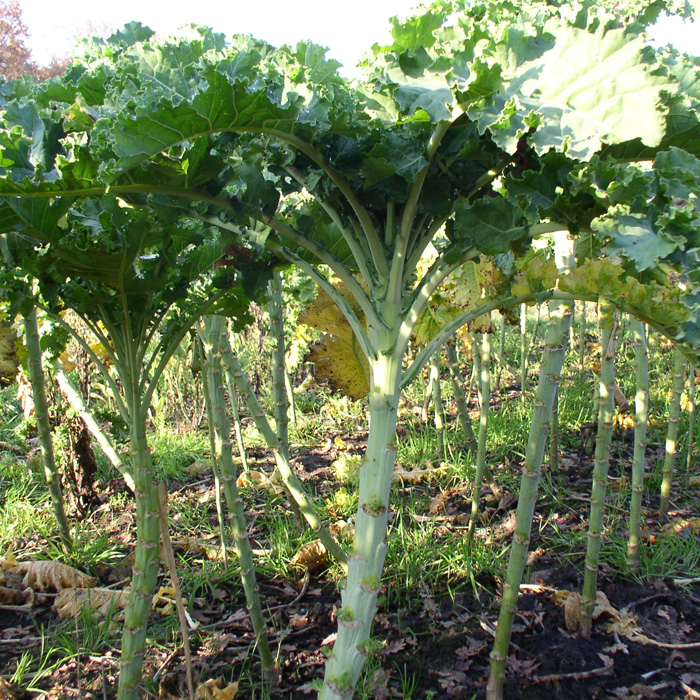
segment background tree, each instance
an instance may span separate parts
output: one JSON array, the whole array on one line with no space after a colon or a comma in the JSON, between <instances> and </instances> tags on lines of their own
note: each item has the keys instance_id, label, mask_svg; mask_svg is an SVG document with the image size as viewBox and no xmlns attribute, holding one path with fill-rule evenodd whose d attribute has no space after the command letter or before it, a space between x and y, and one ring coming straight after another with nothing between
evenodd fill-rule
<instances>
[{"instance_id":1,"label":"background tree","mask_svg":"<svg viewBox=\"0 0 700 700\"><path fill-rule=\"evenodd\" d=\"M48 66L40 66L32 59L31 51L26 45L29 31L22 18L22 11L18 0L0 1L0 74L7 79L16 79L28 73L39 80L43 80L63 74L68 62L67 58L53 58Z\"/></svg>"}]
</instances>

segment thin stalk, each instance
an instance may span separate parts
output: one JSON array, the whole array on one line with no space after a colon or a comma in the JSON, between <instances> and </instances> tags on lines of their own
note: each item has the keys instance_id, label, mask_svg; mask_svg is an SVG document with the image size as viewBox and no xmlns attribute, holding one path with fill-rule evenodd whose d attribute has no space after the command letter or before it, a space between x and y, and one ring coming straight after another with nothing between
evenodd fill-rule
<instances>
[{"instance_id":1,"label":"thin stalk","mask_svg":"<svg viewBox=\"0 0 700 700\"><path fill-rule=\"evenodd\" d=\"M275 272L268 285L269 297L268 309L270 320L270 332L273 341L272 358L272 387L276 432L285 459L289 460L289 435L288 431L289 421L288 401L285 380L287 374L285 358L286 353L282 304L282 286L279 272ZM303 530L304 519L294 498L290 495L290 505L296 517L298 526Z\"/></svg>"},{"instance_id":2,"label":"thin stalk","mask_svg":"<svg viewBox=\"0 0 700 700\"><path fill-rule=\"evenodd\" d=\"M581 381L584 379L584 370L586 347L587 306L586 301L580 301L581 307L579 327L578 343L579 361L579 369Z\"/></svg>"},{"instance_id":3,"label":"thin stalk","mask_svg":"<svg viewBox=\"0 0 700 700\"><path fill-rule=\"evenodd\" d=\"M424 423L428 423L429 413L429 407L432 402L433 398L433 374L429 370L427 385L425 391L425 396L421 412L421 419Z\"/></svg>"},{"instance_id":4,"label":"thin stalk","mask_svg":"<svg viewBox=\"0 0 700 700\"><path fill-rule=\"evenodd\" d=\"M551 309L545 339L545 350L541 365L522 473L515 528L506 577L503 587L503 594L493 647L487 693L488 700L501 700L503 696L503 686L509 642L517 605L519 588L526 565L535 505L547 438L548 426L555 394L561 378L561 371L564 362L570 318L570 305L563 304Z\"/></svg>"},{"instance_id":5,"label":"thin stalk","mask_svg":"<svg viewBox=\"0 0 700 700\"><path fill-rule=\"evenodd\" d=\"M282 452L277 436L271 427L246 376L241 368L227 338L221 345L221 357L225 370L237 388L242 400L246 403L260 433L273 454L277 468L290 497L294 499L307 523L317 535L328 551L344 569L347 556L319 518L311 499L305 491L301 483L294 473L288 460Z\"/></svg>"},{"instance_id":6,"label":"thin stalk","mask_svg":"<svg viewBox=\"0 0 700 700\"><path fill-rule=\"evenodd\" d=\"M203 318L202 337L205 351L207 370L209 374L208 388L213 420L213 457L220 471L227 505L234 535L234 547L239 559L241 570L241 577L248 609L256 637L256 642L264 676L267 680L276 681L278 673L270 648L267 633L267 624L261 608L258 585L256 581L253 558L242 501L239 494L236 481L236 468L232 457L230 436L230 425L226 409L225 395L221 364L222 347L229 344L225 317L208 315Z\"/></svg>"},{"instance_id":7,"label":"thin stalk","mask_svg":"<svg viewBox=\"0 0 700 700\"><path fill-rule=\"evenodd\" d=\"M242 467L245 473L249 473L249 465L245 448L242 437L242 426L236 389L228 373L224 372L231 408L233 419L235 436L238 450L241 461Z\"/></svg>"},{"instance_id":8,"label":"thin stalk","mask_svg":"<svg viewBox=\"0 0 700 700\"><path fill-rule=\"evenodd\" d=\"M641 541L641 511L644 482L646 439L648 420L649 390L648 357L644 325L639 319L631 318L631 325L635 358L635 377L636 381L635 412L634 451L632 465L632 489L630 509L629 536L627 554L627 563L633 571L639 571L639 545Z\"/></svg>"},{"instance_id":9,"label":"thin stalk","mask_svg":"<svg viewBox=\"0 0 700 700\"><path fill-rule=\"evenodd\" d=\"M363 324L357 316L349 303L316 267L286 248L268 242L269 249L297 266L308 275L326 292L346 318L363 352L368 358L372 356L373 350ZM357 296L353 296L357 301ZM347 284L345 280L341 278Z\"/></svg>"},{"instance_id":10,"label":"thin stalk","mask_svg":"<svg viewBox=\"0 0 700 700\"><path fill-rule=\"evenodd\" d=\"M681 405L681 398L685 377L685 359L678 349L674 351L674 365L671 397L668 412L669 416L667 434L665 446L665 455L662 474L661 495L659 510L662 519L667 519L670 499L677 446Z\"/></svg>"},{"instance_id":11,"label":"thin stalk","mask_svg":"<svg viewBox=\"0 0 700 700\"><path fill-rule=\"evenodd\" d=\"M130 467L116 450L112 441L92 415L78 389L58 363L54 363L54 375L62 393L68 402L81 418L111 464L122 474L127 485L134 492L134 483Z\"/></svg>"},{"instance_id":12,"label":"thin stalk","mask_svg":"<svg viewBox=\"0 0 700 700\"><path fill-rule=\"evenodd\" d=\"M481 338L481 350L479 380L481 402L476 467L473 486L471 510L467 538L470 547L472 543L479 511L480 495L486 464L486 448L488 429L491 391L491 333L482 333ZM475 343L474 350L475 356L479 351Z\"/></svg>"},{"instance_id":13,"label":"thin stalk","mask_svg":"<svg viewBox=\"0 0 700 700\"><path fill-rule=\"evenodd\" d=\"M502 374L505 364L505 352L506 330L506 322L505 313L501 312L500 325L499 347L498 364L498 371L496 381L496 392L500 391Z\"/></svg>"},{"instance_id":14,"label":"thin stalk","mask_svg":"<svg viewBox=\"0 0 700 700\"><path fill-rule=\"evenodd\" d=\"M289 458L289 441L288 428L289 424L288 405L285 383L285 349L284 327L282 305L282 286L279 272L275 272L268 285L269 299L268 310L270 322L270 333L273 341L272 358L272 387L276 430L280 445L286 457Z\"/></svg>"},{"instance_id":15,"label":"thin stalk","mask_svg":"<svg viewBox=\"0 0 700 700\"><path fill-rule=\"evenodd\" d=\"M465 393L462 384L456 347L452 339L446 343L447 356L453 392L456 401L458 418L461 426L465 441L466 448L474 454L476 453L477 442L468 409Z\"/></svg>"},{"instance_id":16,"label":"thin stalk","mask_svg":"<svg viewBox=\"0 0 700 700\"><path fill-rule=\"evenodd\" d=\"M35 412L35 416L45 479L51 498L52 506L62 541L67 548L71 548L72 540L66 514L60 480L55 461L53 448L52 429L50 421L42 362L42 353L39 336L36 308L32 306L31 311L24 316L25 334L25 340L28 357L28 373L31 386Z\"/></svg>"},{"instance_id":17,"label":"thin stalk","mask_svg":"<svg viewBox=\"0 0 700 700\"><path fill-rule=\"evenodd\" d=\"M434 411L434 422L436 434L437 448L439 458L442 462L446 459L444 426L444 408L442 396L440 377L440 357L439 353L435 353L432 357L430 363L430 369L432 384L432 392Z\"/></svg>"},{"instance_id":18,"label":"thin stalk","mask_svg":"<svg viewBox=\"0 0 700 700\"><path fill-rule=\"evenodd\" d=\"M527 307L525 304L521 304L520 309L520 362L521 384L521 403L524 407L525 402L527 383Z\"/></svg>"},{"instance_id":19,"label":"thin stalk","mask_svg":"<svg viewBox=\"0 0 700 700\"><path fill-rule=\"evenodd\" d=\"M598 394L599 398L598 419L589 523L588 538L582 594L580 631L583 637L590 637L592 626L592 616L595 605L599 556L601 545L605 501L606 495L614 412L615 367L614 362L615 324L611 307L602 297L599 302L599 312L601 339L601 368Z\"/></svg>"},{"instance_id":20,"label":"thin stalk","mask_svg":"<svg viewBox=\"0 0 700 700\"><path fill-rule=\"evenodd\" d=\"M195 696L191 652L188 631L188 624L182 597L174 553L169 534L168 522L167 487L162 481L158 486L159 507L161 523L161 534L163 545L163 551L173 587L185 658L186 678L189 700L195 700Z\"/></svg>"},{"instance_id":21,"label":"thin stalk","mask_svg":"<svg viewBox=\"0 0 700 700\"><path fill-rule=\"evenodd\" d=\"M695 379L696 371L693 365L689 363L689 377L688 400L688 428L686 450L686 481L689 481L691 475L694 441L695 415L696 411L695 394Z\"/></svg>"},{"instance_id":22,"label":"thin stalk","mask_svg":"<svg viewBox=\"0 0 700 700\"><path fill-rule=\"evenodd\" d=\"M474 370L475 382L477 393L477 397L480 407L483 403L482 386L481 361L482 355L481 350L483 333L474 333L472 336L472 358Z\"/></svg>"},{"instance_id":23,"label":"thin stalk","mask_svg":"<svg viewBox=\"0 0 700 700\"><path fill-rule=\"evenodd\" d=\"M217 457L217 442L215 408L212 397L212 385L221 378L211 371L211 366L212 361L204 347L206 336L199 323L199 342L197 351L200 356L200 364L205 368L201 374L204 400L207 418L208 433L211 447L212 467L215 484L215 502L224 567L228 570L228 551L225 527L225 517L222 500L222 483L220 461Z\"/></svg>"}]
</instances>

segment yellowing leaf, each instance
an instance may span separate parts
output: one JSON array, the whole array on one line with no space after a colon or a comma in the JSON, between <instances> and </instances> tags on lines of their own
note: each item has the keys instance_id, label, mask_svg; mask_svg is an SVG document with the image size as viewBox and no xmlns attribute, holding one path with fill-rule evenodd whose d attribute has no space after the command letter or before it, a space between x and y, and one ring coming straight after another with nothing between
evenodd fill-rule
<instances>
[{"instance_id":1,"label":"yellowing leaf","mask_svg":"<svg viewBox=\"0 0 700 700\"><path fill-rule=\"evenodd\" d=\"M291 561L292 566L301 566L312 572L321 569L327 564L329 557L328 551L319 538L302 546L294 556Z\"/></svg>"},{"instance_id":2,"label":"yellowing leaf","mask_svg":"<svg viewBox=\"0 0 700 700\"><path fill-rule=\"evenodd\" d=\"M11 573L24 574L23 585L40 592L51 590L60 591L65 588L72 588L91 587L97 584L97 579L93 578L74 568L56 561L32 561L19 563L11 569Z\"/></svg>"},{"instance_id":3,"label":"yellowing leaf","mask_svg":"<svg viewBox=\"0 0 700 700\"><path fill-rule=\"evenodd\" d=\"M72 358L68 351L63 351L58 355L58 360L62 367L64 371L68 372L72 372L77 368L77 364Z\"/></svg>"},{"instance_id":4,"label":"yellowing leaf","mask_svg":"<svg viewBox=\"0 0 700 700\"><path fill-rule=\"evenodd\" d=\"M97 611L102 615L107 615L110 609L122 609L126 606L130 590L117 591L105 588L65 588L57 595L53 605L61 619L74 617L87 610Z\"/></svg>"},{"instance_id":5,"label":"yellowing leaf","mask_svg":"<svg viewBox=\"0 0 700 700\"><path fill-rule=\"evenodd\" d=\"M369 391L368 364L349 325L346 325L339 335L326 335L324 339L315 343L307 354L305 360L314 364L317 381L328 384L333 391L337 391L355 400L363 399Z\"/></svg>"},{"instance_id":6,"label":"yellowing leaf","mask_svg":"<svg viewBox=\"0 0 700 700\"><path fill-rule=\"evenodd\" d=\"M100 342L95 342L90 344L90 349L93 351L100 361L104 363L108 367L112 365L112 359L110 354L104 345Z\"/></svg>"},{"instance_id":7,"label":"yellowing leaf","mask_svg":"<svg viewBox=\"0 0 700 700\"><path fill-rule=\"evenodd\" d=\"M367 361L345 317L325 291L319 290L317 296L299 317L298 322L312 326L324 332L324 338L313 345L305 359L314 363L316 370L316 380L323 382L327 382L332 389L357 400L363 398L369 392L369 369ZM341 281L333 276L330 281L348 303L362 323L364 315Z\"/></svg>"}]
</instances>

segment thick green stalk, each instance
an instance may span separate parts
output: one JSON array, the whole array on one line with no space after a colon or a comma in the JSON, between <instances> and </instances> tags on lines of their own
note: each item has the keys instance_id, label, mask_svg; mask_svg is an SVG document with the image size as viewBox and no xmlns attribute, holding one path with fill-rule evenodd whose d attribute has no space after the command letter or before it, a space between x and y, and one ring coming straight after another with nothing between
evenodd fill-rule
<instances>
[{"instance_id":1,"label":"thick green stalk","mask_svg":"<svg viewBox=\"0 0 700 700\"><path fill-rule=\"evenodd\" d=\"M644 482L646 439L648 420L649 385L648 358L644 325L640 320L633 318L632 323L633 344L635 356L635 376L636 382L635 413L634 450L632 465L632 490L630 510L629 535L627 554L627 563L634 572L639 570L639 546L641 539L641 510Z\"/></svg>"},{"instance_id":2,"label":"thick green stalk","mask_svg":"<svg viewBox=\"0 0 700 700\"><path fill-rule=\"evenodd\" d=\"M558 451L559 413L559 392L556 391L552 407L552 411L550 420L549 441L549 468L553 473L558 467Z\"/></svg>"},{"instance_id":3,"label":"thick green stalk","mask_svg":"<svg viewBox=\"0 0 700 700\"><path fill-rule=\"evenodd\" d=\"M480 494L486 463L486 448L488 429L491 391L491 333L482 333L481 338L481 352L479 381L481 401L476 467L473 486L471 510L467 538L469 543L472 544L479 510ZM475 345L474 352L478 354L479 350Z\"/></svg>"},{"instance_id":4,"label":"thick green stalk","mask_svg":"<svg viewBox=\"0 0 700 700\"><path fill-rule=\"evenodd\" d=\"M289 457L289 446L288 427L289 423L287 393L285 383L285 345L282 303L282 289L280 275L276 271L268 285L269 299L268 310L270 322L270 333L273 341L272 358L272 387L276 430L281 448L286 456Z\"/></svg>"},{"instance_id":5,"label":"thick green stalk","mask_svg":"<svg viewBox=\"0 0 700 700\"><path fill-rule=\"evenodd\" d=\"M444 427L444 407L442 399L442 395L440 377L440 353L435 353L432 357L430 363L430 370L434 411L434 422L436 434L438 456L440 460L444 461L446 457Z\"/></svg>"},{"instance_id":6,"label":"thick green stalk","mask_svg":"<svg viewBox=\"0 0 700 700\"><path fill-rule=\"evenodd\" d=\"M599 310L601 341L601 368L598 395L599 406L591 503L581 609L581 633L585 638L591 635L593 609L595 605L599 556L601 544L612 432L615 407L614 400L615 375L614 354L614 315L608 302L602 298L599 302Z\"/></svg>"},{"instance_id":7,"label":"thick green stalk","mask_svg":"<svg viewBox=\"0 0 700 700\"><path fill-rule=\"evenodd\" d=\"M681 407L681 398L685 377L685 363L683 355L675 349L674 358L674 366L672 384L672 392L668 412L669 416L662 476L661 495L659 510L662 519L667 519L672 485L677 445Z\"/></svg>"},{"instance_id":8,"label":"thick green stalk","mask_svg":"<svg viewBox=\"0 0 700 700\"><path fill-rule=\"evenodd\" d=\"M288 494L293 498L307 523L317 535L328 551L341 565L345 567L346 557L342 549L319 518L311 499L305 491L301 483L294 473L288 460L281 450L279 441L276 434L272 429L247 378L241 368L228 340L222 341L221 356L226 372L238 389L241 399L246 403L259 431L273 455L278 470L287 489Z\"/></svg>"},{"instance_id":9,"label":"thick green stalk","mask_svg":"<svg viewBox=\"0 0 700 700\"><path fill-rule=\"evenodd\" d=\"M477 443L468 409L465 392L462 384L456 347L453 340L446 342L447 355L452 387L457 407L458 418L463 432L467 449L474 454L476 451Z\"/></svg>"},{"instance_id":10,"label":"thick green stalk","mask_svg":"<svg viewBox=\"0 0 700 700\"><path fill-rule=\"evenodd\" d=\"M586 348L586 336L587 314L587 303L583 299L580 303L581 307L579 326L578 346L579 356L579 376L582 382L584 378L584 368Z\"/></svg>"},{"instance_id":11,"label":"thick green stalk","mask_svg":"<svg viewBox=\"0 0 700 700\"><path fill-rule=\"evenodd\" d=\"M506 577L503 588L503 595L491 658L490 672L487 693L488 700L501 700L507 655L513 620L517 609L518 593L527 559L533 517L548 431L548 424L564 361L570 320L570 305L560 305L551 309L545 339L545 350L541 365L522 473L515 528Z\"/></svg>"},{"instance_id":12,"label":"thick green stalk","mask_svg":"<svg viewBox=\"0 0 700 700\"><path fill-rule=\"evenodd\" d=\"M289 420L295 428L297 425L297 418L296 405L292 382L291 380L289 371L286 365L285 366L284 379L288 405Z\"/></svg>"},{"instance_id":13,"label":"thick green stalk","mask_svg":"<svg viewBox=\"0 0 700 700\"><path fill-rule=\"evenodd\" d=\"M356 519L353 551L348 560L348 576L342 595L342 608L337 612L338 624L337 639L327 662L323 688L319 695L320 700L347 700L352 694L367 656L366 644L370 638L387 546L386 541L391 484L396 452L395 447L396 423L401 372L401 354L391 350L392 340L379 334L378 358L370 363L371 388L369 393L370 425L365 459L360 469L359 506Z\"/></svg>"},{"instance_id":14,"label":"thick green stalk","mask_svg":"<svg viewBox=\"0 0 700 700\"><path fill-rule=\"evenodd\" d=\"M25 334L25 340L28 356L28 371L35 411L35 416L44 472L46 483L50 493L52 505L63 543L67 547L71 547L72 543L68 521L66 516L59 474L56 467L53 448L52 428L50 423L42 362L42 353L39 336L36 308L32 307L31 311L24 316Z\"/></svg>"},{"instance_id":15,"label":"thick green stalk","mask_svg":"<svg viewBox=\"0 0 700 700\"><path fill-rule=\"evenodd\" d=\"M118 693L118 700L139 700L141 675L146 639L147 626L158 575L160 527L158 493L154 485L150 452L146 437L146 412L138 392L138 378L131 376L129 386L125 386L126 401L131 421L130 429L135 491L137 530L137 541L130 594L124 617Z\"/></svg>"},{"instance_id":16,"label":"thick green stalk","mask_svg":"<svg viewBox=\"0 0 700 700\"><path fill-rule=\"evenodd\" d=\"M77 412L100 447L105 455L116 469L122 474L128 487L133 491L135 487L130 467L116 450L110 437L105 433L88 408L80 392L65 372L58 364L54 362L54 370L56 379L63 394L73 409Z\"/></svg>"},{"instance_id":17,"label":"thick green stalk","mask_svg":"<svg viewBox=\"0 0 700 700\"><path fill-rule=\"evenodd\" d=\"M207 371L209 378L207 382L211 408L210 418L213 422L213 438L212 447L214 460L218 466L234 535L234 547L239 559L241 570L241 578L248 608L256 637L257 648L261 660L263 675L269 680L275 680L277 676L277 669L271 652L267 635L267 626L260 603L259 590L255 575L252 550L248 536L247 527L242 501L239 495L236 480L237 476L235 464L232 458L230 435L230 424L226 410L225 392L221 366L221 351L223 346L228 344L227 326L226 319L221 316L204 316L203 321L203 331L202 336L205 352Z\"/></svg>"}]
</instances>

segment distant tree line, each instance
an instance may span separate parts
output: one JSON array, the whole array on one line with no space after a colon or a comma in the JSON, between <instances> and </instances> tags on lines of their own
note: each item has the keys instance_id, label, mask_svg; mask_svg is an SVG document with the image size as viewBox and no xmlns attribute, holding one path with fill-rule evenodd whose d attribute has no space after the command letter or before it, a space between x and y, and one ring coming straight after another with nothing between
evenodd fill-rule
<instances>
[{"instance_id":1,"label":"distant tree line","mask_svg":"<svg viewBox=\"0 0 700 700\"><path fill-rule=\"evenodd\" d=\"M22 10L18 0L0 0L0 75L7 79L15 79L29 73L40 81L63 74L68 62L67 58L53 58L48 66L40 66L32 58L31 51L27 46L28 30L22 19Z\"/></svg>"}]
</instances>

